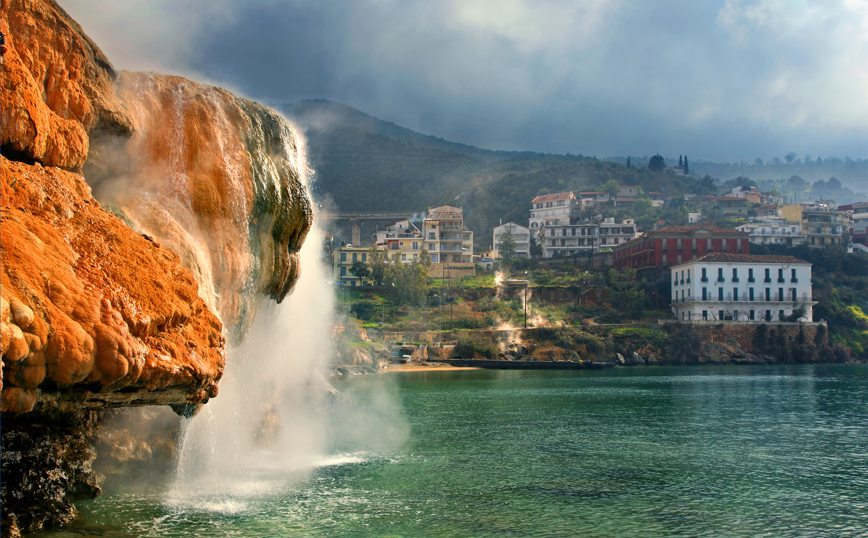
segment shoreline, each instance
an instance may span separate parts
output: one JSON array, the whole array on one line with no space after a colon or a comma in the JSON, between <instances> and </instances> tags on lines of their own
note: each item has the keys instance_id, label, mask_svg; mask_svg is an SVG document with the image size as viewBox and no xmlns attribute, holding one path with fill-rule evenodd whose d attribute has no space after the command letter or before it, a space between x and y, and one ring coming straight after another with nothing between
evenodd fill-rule
<instances>
[{"instance_id":1,"label":"shoreline","mask_svg":"<svg viewBox=\"0 0 868 538\"><path fill-rule=\"evenodd\" d=\"M473 366L455 366L444 363L437 362L426 365L416 363L396 364L390 364L388 368L382 371L383 373L396 372L417 372L440 371L480 370L481 368Z\"/></svg>"}]
</instances>

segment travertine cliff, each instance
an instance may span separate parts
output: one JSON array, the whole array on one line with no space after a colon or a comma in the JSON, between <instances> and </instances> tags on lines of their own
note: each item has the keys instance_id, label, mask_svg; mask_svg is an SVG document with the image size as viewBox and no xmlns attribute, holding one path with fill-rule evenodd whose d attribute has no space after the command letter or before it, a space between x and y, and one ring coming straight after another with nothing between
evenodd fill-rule
<instances>
[{"instance_id":1,"label":"travertine cliff","mask_svg":"<svg viewBox=\"0 0 868 538\"><path fill-rule=\"evenodd\" d=\"M0 23L8 44L2 67L2 152L0 190L2 249L0 317L2 356L2 487L3 535L70 520L74 512L71 500L99 493L89 466L94 454L90 442L100 408L168 403L183 413L215 396L223 369L225 333L239 340L252 319L256 298L262 294L281 301L298 279L298 250L311 224L311 205L303 182L304 154L291 126L268 109L222 90L175 77L153 74L117 73L100 50L53 0L2 0Z\"/></svg>"}]
</instances>

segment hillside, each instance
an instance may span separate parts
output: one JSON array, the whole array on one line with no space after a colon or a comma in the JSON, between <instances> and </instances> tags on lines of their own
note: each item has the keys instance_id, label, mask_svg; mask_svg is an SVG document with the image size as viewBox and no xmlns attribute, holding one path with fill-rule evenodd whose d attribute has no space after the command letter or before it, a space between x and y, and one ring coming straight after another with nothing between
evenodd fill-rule
<instances>
[{"instance_id":1,"label":"hillside","mask_svg":"<svg viewBox=\"0 0 868 538\"><path fill-rule=\"evenodd\" d=\"M776 188L795 197L827 197L845 204L853 194L852 189L828 188L828 183L813 184L818 173L836 173L864 191L867 161L828 159L813 163L723 164L691 161L692 177L680 177L670 173L652 173L647 167L648 157L636 157L628 168L626 157L604 160L578 155L559 155L524 152L493 151L448 141L424 134L381 120L345 105L324 100L310 100L274 105L306 132L309 160L316 171L316 194L334 209L342 211L396 211L421 212L430 207L447 204L464 207L467 226L474 231L477 250L490 248L492 229L500 222L528 223L530 201L538 194L567 191L597 190L610 181L623 185L637 185L645 192L662 192L671 196L684 193L713 194L720 185L711 179L744 176L761 181L765 190ZM659 218L670 218L670 213L654 210L643 214L614 213L619 217L635 216L640 225L647 225ZM786 183L797 169L803 172L804 183Z\"/></svg>"}]
</instances>

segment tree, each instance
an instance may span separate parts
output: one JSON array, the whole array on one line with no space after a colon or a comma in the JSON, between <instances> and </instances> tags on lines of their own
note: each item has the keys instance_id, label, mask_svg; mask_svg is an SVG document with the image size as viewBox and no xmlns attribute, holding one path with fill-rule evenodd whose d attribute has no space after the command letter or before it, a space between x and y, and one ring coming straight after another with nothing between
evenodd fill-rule
<instances>
[{"instance_id":1,"label":"tree","mask_svg":"<svg viewBox=\"0 0 868 538\"><path fill-rule=\"evenodd\" d=\"M790 164L794 161L797 155L795 152L791 152L787 154L784 157L787 163Z\"/></svg>"},{"instance_id":2,"label":"tree","mask_svg":"<svg viewBox=\"0 0 868 538\"><path fill-rule=\"evenodd\" d=\"M646 214L653 206L652 200L645 198L638 198L634 203L632 207L632 211L635 216L641 216Z\"/></svg>"},{"instance_id":3,"label":"tree","mask_svg":"<svg viewBox=\"0 0 868 538\"><path fill-rule=\"evenodd\" d=\"M354 261L348 270L357 277L363 280L370 276L371 272L369 267L367 263L360 261Z\"/></svg>"},{"instance_id":4,"label":"tree","mask_svg":"<svg viewBox=\"0 0 868 538\"><path fill-rule=\"evenodd\" d=\"M657 154L649 160L648 168L654 172L658 172L664 170L666 166L664 158L661 155Z\"/></svg>"},{"instance_id":5,"label":"tree","mask_svg":"<svg viewBox=\"0 0 868 538\"><path fill-rule=\"evenodd\" d=\"M381 252L377 251L375 246L372 246L369 255L371 261L370 264L370 277L377 285L381 285L385 282L386 276L386 262L385 257Z\"/></svg>"},{"instance_id":6,"label":"tree","mask_svg":"<svg viewBox=\"0 0 868 538\"><path fill-rule=\"evenodd\" d=\"M498 246L498 253L502 259L509 259L515 257L516 247L516 242L510 228L507 228L506 233L502 234Z\"/></svg>"},{"instance_id":7,"label":"tree","mask_svg":"<svg viewBox=\"0 0 868 538\"><path fill-rule=\"evenodd\" d=\"M626 168L630 168L632 167L631 162L631 158L629 155L627 158L626 164Z\"/></svg>"},{"instance_id":8,"label":"tree","mask_svg":"<svg viewBox=\"0 0 868 538\"><path fill-rule=\"evenodd\" d=\"M608 193L610 198L614 198L618 195L619 185L615 180L608 180L601 188L602 191Z\"/></svg>"},{"instance_id":9,"label":"tree","mask_svg":"<svg viewBox=\"0 0 868 538\"><path fill-rule=\"evenodd\" d=\"M689 167L687 155L684 155L684 159L683 164L684 172L686 175L689 174Z\"/></svg>"},{"instance_id":10,"label":"tree","mask_svg":"<svg viewBox=\"0 0 868 538\"><path fill-rule=\"evenodd\" d=\"M679 159L678 164L679 167L683 167L683 160L681 155L679 155Z\"/></svg>"}]
</instances>

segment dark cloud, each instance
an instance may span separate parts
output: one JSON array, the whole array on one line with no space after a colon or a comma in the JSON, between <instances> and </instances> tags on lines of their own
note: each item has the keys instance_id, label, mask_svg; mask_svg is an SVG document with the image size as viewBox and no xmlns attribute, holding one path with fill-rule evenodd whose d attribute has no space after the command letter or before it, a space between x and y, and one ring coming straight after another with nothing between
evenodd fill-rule
<instances>
[{"instance_id":1,"label":"dark cloud","mask_svg":"<svg viewBox=\"0 0 868 538\"><path fill-rule=\"evenodd\" d=\"M95 11L90 0L72 0L63 3L121 68L163 68L226 84L251 97L270 102L322 97L343 102L386 120L449 139L496 149L519 149L603 156L633 154L688 154L699 160L750 160L788 153L867 156L868 140L868 4L858 0L830 0L822 4L777 0L720 0L716 2L616 0L463 0L420 2L385 0L279 1L275 0L155 2L116 1Z\"/></svg>"}]
</instances>

